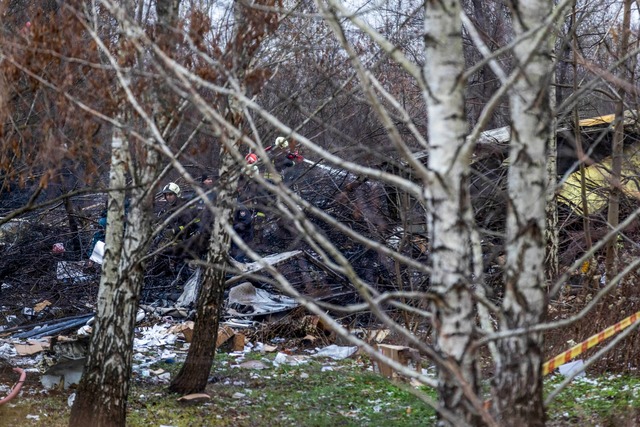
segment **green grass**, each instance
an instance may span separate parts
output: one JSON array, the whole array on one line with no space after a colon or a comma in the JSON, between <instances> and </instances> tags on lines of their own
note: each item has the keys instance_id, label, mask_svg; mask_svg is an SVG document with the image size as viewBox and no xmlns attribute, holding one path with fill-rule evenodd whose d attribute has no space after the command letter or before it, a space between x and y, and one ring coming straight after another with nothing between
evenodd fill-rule
<instances>
[{"instance_id":1,"label":"green grass","mask_svg":"<svg viewBox=\"0 0 640 427\"><path fill-rule=\"evenodd\" d=\"M165 424L179 426L289 426L293 425L316 426L419 426L433 424L435 413L407 391L400 387L350 361L346 361L331 365L332 370L323 370L324 364L313 361L299 366L285 366L264 370L249 370L231 367L226 361L218 362L215 372L218 382L208 385L207 392L212 398L212 402L196 407L186 407L175 401L170 401L161 391L149 400L146 396L141 402L134 394L142 390L136 387L132 396L129 426L141 426Z\"/></svg>"},{"instance_id":2,"label":"green grass","mask_svg":"<svg viewBox=\"0 0 640 427\"><path fill-rule=\"evenodd\" d=\"M206 392L211 396L211 400L203 403L185 404L177 401L178 396L166 392L166 384L158 384L141 377L135 377L130 394L127 425L133 427L159 426L163 425L181 427L214 426L354 426L429 426L435 424L435 412L408 391L409 385L393 383L370 371L369 364L349 360L334 362L313 360L306 364L274 367L269 360L264 361L268 369L258 370L233 367L236 361L222 353L216 360L213 372L217 381L208 385ZM639 425L640 403L640 378L625 376L608 376L596 378L578 379L560 394L548 408L549 426L597 425L604 426ZM0 426L66 426L70 410L66 402L71 391L42 393L35 379L31 379L20 396L9 404L0 406ZM561 376L552 376L544 383L547 393L563 380ZM159 363L153 369L161 368L174 374L180 365ZM250 358L261 359L263 355L251 354ZM431 397L435 397L434 390L426 390Z\"/></svg>"},{"instance_id":3,"label":"green grass","mask_svg":"<svg viewBox=\"0 0 640 427\"><path fill-rule=\"evenodd\" d=\"M548 408L549 421L559 425L598 425L605 426L638 425L640 410L640 378L636 377L619 375L610 376L602 376L594 379L589 377L575 379L562 393L557 396ZM545 384L545 388L549 391L563 381L563 377L558 375L550 378Z\"/></svg>"}]
</instances>

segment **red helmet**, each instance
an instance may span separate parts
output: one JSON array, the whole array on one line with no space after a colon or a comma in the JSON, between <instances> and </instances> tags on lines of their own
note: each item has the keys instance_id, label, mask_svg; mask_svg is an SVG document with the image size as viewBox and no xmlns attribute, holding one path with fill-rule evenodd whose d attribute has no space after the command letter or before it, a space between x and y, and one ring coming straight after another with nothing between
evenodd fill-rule
<instances>
[{"instance_id":1,"label":"red helmet","mask_svg":"<svg viewBox=\"0 0 640 427\"><path fill-rule=\"evenodd\" d=\"M257 162L258 160L258 158L256 154L254 153L250 153L245 156L245 160L247 163L248 164L253 164Z\"/></svg>"}]
</instances>

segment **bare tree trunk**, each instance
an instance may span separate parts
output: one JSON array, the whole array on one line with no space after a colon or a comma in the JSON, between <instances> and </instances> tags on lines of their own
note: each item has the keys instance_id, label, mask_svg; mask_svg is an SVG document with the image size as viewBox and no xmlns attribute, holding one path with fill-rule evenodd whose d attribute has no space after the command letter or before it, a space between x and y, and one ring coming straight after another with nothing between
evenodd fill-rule
<instances>
[{"instance_id":1,"label":"bare tree trunk","mask_svg":"<svg viewBox=\"0 0 640 427\"><path fill-rule=\"evenodd\" d=\"M474 80L473 89L467 89L467 97L473 97L466 103L467 115L467 122L472 127L476 125L484 106L496 91L499 87L499 80L489 65L485 65L476 71L470 80ZM491 51L495 50L497 39L504 35L495 30L495 28L504 28L504 23L500 22L505 19L499 13L495 13L492 17L485 0L470 0L473 7L473 17L479 30L480 34L487 46ZM505 117L501 117L497 110L491 117L487 124L488 129L503 126L505 121Z\"/></svg>"},{"instance_id":2,"label":"bare tree trunk","mask_svg":"<svg viewBox=\"0 0 640 427\"><path fill-rule=\"evenodd\" d=\"M503 306L504 320L500 330L523 328L540 323L544 319L546 305L544 288L545 280L545 217L546 191L548 184L546 161L552 121L550 113L549 88L551 72L551 49L547 36L536 46L536 36L522 40L515 52L516 68L523 74L516 82L510 94L512 129L508 183L507 240L506 244L505 287ZM543 337L540 332L524 334L499 340L497 344L501 357L497 364L493 385L497 413L504 425L531 426L543 426L545 422L542 388ZM524 3L515 1L511 4L516 37L538 26L552 9L552 5L549 1L537 0Z\"/></svg>"},{"instance_id":3,"label":"bare tree trunk","mask_svg":"<svg viewBox=\"0 0 640 427\"><path fill-rule=\"evenodd\" d=\"M443 358L451 360L459 371L466 385L473 393L477 393L477 379L476 356L469 348L473 335L475 314L470 282L472 261L470 229L473 225L468 220L471 207L469 191L469 162L472 146L465 142L467 127L465 116L462 75L464 67L460 19L461 5L455 2L427 2L425 26L427 44L425 73L428 86L425 94L429 121L429 153L428 166L434 175L432 182L426 184L428 195L428 207L427 212L432 253L432 265L431 288L438 294L441 301L433 307L436 345ZM455 415L471 425L480 425L480 418L463 395L461 386L450 371L441 368L439 375L439 395L441 403ZM448 421L441 419L440 424L447 425Z\"/></svg>"},{"instance_id":4,"label":"bare tree trunk","mask_svg":"<svg viewBox=\"0 0 640 427\"><path fill-rule=\"evenodd\" d=\"M110 183L104 262L97 303L97 309L88 357L69 421L69 426L126 426L126 409L132 365L134 330L139 298L144 278L144 265L142 261L146 255L150 241L153 212L153 186L159 165L159 156L151 140L149 145L137 150L137 165L130 154L128 141L120 128L115 127L113 132ZM132 182L130 210L126 219L124 203L128 177ZM119 117L121 123L126 123L126 109L122 105ZM127 13L131 17L131 3L126 3ZM123 84L128 85L128 80L124 77Z\"/></svg>"},{"instance_id":5,"label":"bare tree trunk","mask_svg":"<svg viewBox=\"0 0 640 427\"><path fill-rule=\"evenodd\" d=\"M151 186L157 170L158 156L154 150L149 150L146 157L146 165L139 176L134 176L134 187L131 194L131 204L123 243L111 245L116 238L122 241L124 219L123 189L114 193L117 198L117 217L113 218L110 200L107 222L107 235L105 260L98 298L98 306L88 359L71 415L70 426L125 426L126 407L132 363L134 330L139 296L142 288L144 273L143 259L147 252L152 220L153 196Z\"/></svg>"},{"instance_id":6,"label":"bare tree trunk","mask_svg":"<svg viewBox=\"0 0 640 427\"><path fill-rule=\"evenodd\" d=\"M622 162L624 154L624 124L625 96L626 92L624 88L620 87L617 92L618 97L615 110L615 125L612 146L612 160L607 221L610 228L616 228L619 223L619 206L622 193L621 186ZM620 40L619 55L620 60L627 55L629 40L631 13L631 0L624 0L624 8L622 30L622 36ZM618 259L617 240L618 234L614 233L607 244L606 255L606 275L608 280L617 275L617 257ZM628 78L628 72L627 68L628 60L626 60L620 65L621 69L619 74L622 79Z\"/></svg>"},{"instance_id":7,"label":"bare tree trunk","mask_svg":"<svg viewBox=\"0 0 640 427\"><path fill-rule=\"evenodd\" d=\"M127 313L120 309L122 300L127 297L120 283L122 279L120 268L123 253L124 207L126 179L127 143L121 130L117 128L113 130L111 166L108 201L105 253L97 303L97 312L86 365L71 412L69 425L81 427L89 425L100 426L124 426L126 417L126 402L130 372L124 362L125 355L119 353L120 348L126 352L129 347L127 334L118 324Z\"/></svg>"},{"instance_id":8,"label":"bare tree trunk","mask_svg":"<svg viewBox=\"0 0 640 427\"><path fill-rule=\"evenodd\" d=\"M223 300L227 259L230 247L230 236L224 228L222 219L231 224L236 202L239 174L239 167L231 153L231 149L236 146L237 140L224 131L222 138L226 138L220 146L219 191L216 201L218 211L211 235L207 255L207 264L198 297L193 341L184 364L168 388L175 393L188 393L202 391L206 386L216 350L215 346ZM235 24L234 35L231 46L235 75L243 91L244 79L252 64L253 53L260 45L265 34L278 28L275 16L256 14L256 9L252 9L253 4L234 3ZM236 129L242 130L244 120L241 106L236 98L228 97L226 119ZM274 6L272 0L256 1L259 6ZM256 38L248 37L249 34Z\"/></svg>"},{"instance_id":9,"label":"bare tree trunk","mask_svg":"<svg viewBox=\"0 0 640 427\"><path fill-rule=\"evenodd\" d=\"M547 283L552 283L559 275L559 226L558 207L556 190L557 184L557 136L556 132L550 132L547 150L547 175L548 179L547 186L546 215L545 213L546 223L545 235L546 251L545 267ZM549 87L550 110L552 111L551 123L551 129L556 129L557 125L557 120L555 116L556 104L556 95L555 74L550 75L553 80ZM554 51L552 62L556 62L557 58Z\"/></svg>"},{"instance_id":10,"label":"bare tree trunk","mask_svg":"<svg viewBox=\"0 0 640 427\"><path fill-rule=\"evenodd\" d=\"M222 311L227 259L230 246L230 236L223 226L222 217L227 223L231 224L235 205L235 199L238 183L237 165L233 158L222 143L221 152L221 158L219 192L216 200L217 206L220 210L213 227L206 258L207 265L204 271L204 277L198 296L193 338L185 362L178 374L173 380L169 388L170 391L183 394L200 392L205 389L216 351L216 340L219 327L219 321Z\"/></svg>"},{"instance_id":11,"label":"bare tree trunk","mask_svg":"<svg viewBox=\"0 0 640 427\"><path fill-rule=\"evenodd\" d=\"M64 205L68 220L69 225L69 229L72 237L71 242L72 242L71 247L74 254L79 260L82 256L81 249L81 245L78 220L77 215L75 211L73 203L70 197L66 197L64 200Z\"/></svg>"},{"instance_id":12,"label":"bare tree trunk","mask_svg":"<svg viewBox=\"0 0 640 427\"><path fill-rule=\"evenodd\" d=\"M585 164L587 160L583 147L582 140L582 136L580 126L580 120L577 103L573 109L574 136L575 138L577 156L579 163L581 194L581 202L583 218L583 227L585 238L586 250L590 251L593 245L591 234L591 229L589 217L589 208L587 196L587 186L585 170ZM577 93L578 87L578 79L577 75L578 69L578 43L576 29L577 25L576 20L576 5L574 1L572 13L571 36L572 40L573 52L572 64L574 77L573 78L573 91Z\"/></svg>"}]
</instances>

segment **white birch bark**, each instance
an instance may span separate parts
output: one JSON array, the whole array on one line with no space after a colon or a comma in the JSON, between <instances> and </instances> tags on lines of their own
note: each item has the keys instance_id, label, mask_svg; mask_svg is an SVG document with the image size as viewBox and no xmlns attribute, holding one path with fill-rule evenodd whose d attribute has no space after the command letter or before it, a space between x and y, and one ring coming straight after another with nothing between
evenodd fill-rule
<instances>
[{"instance_id":1,"label":"white birch bark","mask_svg":"<svg viewBox=\"0 0 640 427\"><path fill-rule=\"evenodd\" d=\"M546 256L545 265L547 282L552 283L559 275L559 228L558 206L556 193L557 181L557 137L556 132L550 132L547 150L547 175L548 179L547 186L546 211L546 230L545 234L546 250ZM556 129L557 125L557 120L555 117L556 103L555 74L552 74L553 82L549 88L550 108L552 112L552 129ZM556 62L555 51L551 61Z\"/></svg>"},{"instance_id":2,"label":"white birch bark","mask_svg":"<svg viewBox=\"0 0 640 427\"><path fill-rule=\"evenodd\" d=\"M108 201L108 210L104 261L97 302L95 321L87 360L69 422L69 426L126 426L126 408L132 364L134 331L139 298L144 278L144 259L148 253L153 215L153 189L159 166L159 156L152 139L147 146L136 147L136 159L130 153L130 145L121 128L114 127L112 139L112 153ZM125 194L128 179L132 181L129 212L125 212ZM118 122L127 123L126 107L122 105L119 112ZM131 81L124 74L119 82L126 88ZM132 4L125 1L124 5L130 16ZM159 117L160 126L166 125L166 121Z\"/></svg>"},{"instance_id":3,"label":"white birch bark","mask_svg":"<svg viewBox=\"0 0 640 427\"><path fill-rule=\"evenodd\" d=\"M120 129L115 129L112 144L112 164L110 186L114 190L110 193L106 235L106 250L97 303L97 309L89 353L76 401L72 410L70 425L124 426L126 417L126 402L128 394L132 362L134 330L139 296L142 288L144 272L143 258L147 255L151 232L153 201L152 187L158 166L158 154L154 149L148 149L145 158L145 163L138 174L133 175L134 187L131 191L130 210L125 219L124 199L126 180L126 170L132 170L132 162L128 152L128 144Z\"/></svg>"},{"instance_id":4,"label":"white birch bark","mask_svg":"<svg viewBox=\"0 0 640 427\"><path fill-rule=\"evenodd\" d=\"M107 223L105 241L105 251L97 301L97 307L87 362L70 417L69 426L82 426L90 423L97 426L110 425L125 425L126 414L125 407L128 379L130 373L123 361L120 354L115 352L122 337L117 321L115 301L120 300L123 295L120 287L124 240L124 208L128 144L120 128L114 128L111 145L111 164L109 185Z\"/></svg>"},{"instance_id":5,"label":"white birch bark","mask_svg":"<svg viewBox=\"0 0 640 427\"><path fill-rule=\"evenodd\" d=\"M434 177L432 182L426 183L428 206L427 218L432 249L432 266L431 287L439 296L440 302L434 305L434 330L437 349L443 357L453 361L470 389L477 391L475 356L469 349L474 329L475 315L470 283L472 257L469 219L471 207L468 186L471 145L466 143L467 125L464 114L463 79L464 61L461 32L460 2L427 2L425 24L426 56L427 60L424 71L427 87L425 94L429 123L429 153L428 166ZM439 373L439 394L441 403L454 414L472 425L479 423L478 416L470 410L451 372L443 369ZM439 422L443 425L449 424L443 419Z\"/></svg>"},{"instance_id":6,"label":"white birch bark","mask_svg":"<svg viewBox=\"0 0 640 427\"><path fill-rule=\"evenodd\" d=\"M544 282L546 189L548 185L546 162L551 120L548 88L551 76L551 51L548 39L536 46L534 36L522 40L514 52L516 71L522 73L510 93L510 103L512 122L508 197L505 287L503 305L504 320L500 330L526 327L540 323L545 313ZM502 422L507 425L529 426L544 425L544 410L542 398L542 333L525 334L501 340L497 343L501 355L494 381L495 408ZM553 3L543 0L534 0L527 2L511 2L516 37L539 25L553 8Z\"/></svg>"}]
</instances>

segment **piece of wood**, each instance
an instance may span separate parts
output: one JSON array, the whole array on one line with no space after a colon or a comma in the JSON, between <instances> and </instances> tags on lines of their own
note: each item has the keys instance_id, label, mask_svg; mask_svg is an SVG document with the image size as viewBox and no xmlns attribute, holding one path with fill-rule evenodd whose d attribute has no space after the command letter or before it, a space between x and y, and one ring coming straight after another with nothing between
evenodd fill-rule
<instances>
[{"instance_id":1,"label":"piece of wood","mask_svg":"<svg viewBox=\"0 0 640 427\"><path fill-rule=\"evenodd\" d=\"M220 346L233 337L236 333L230 326L226 325L221 325L223 326L219 327L217 339L216 344L216 348L220 348Z\"/></svg>"},{"instance_id":2,"label":"piece of wood","mask_svg":"<svg viewBox=\"0 0 640 427\"><path fill-rule=\"evenodd\" d=\"M241 333L236 333L233 338L233 351L238 352L244 351L245 341L245 335Z\"/></svg>"},{"instance_id":3,"label":"piece of wood","mask_svg":"<svg viewBox=\"0 0 640 427\"><path fill-rule=\"evenodd\" d=\"M194 321L187 321L180 324L175 325L169 328L168 332L173 334L177 334L181 333L184 337L186 342L191 343L193 335Z\"/></svg>"},{"instance_id":4,"label":"piece of wood","mask_svg":"<svg viewBox=\"0 0 640 427\"><path fill-rule=\"evenodd\" d=\"M420 372L421 369L419 352L416 350L409 347L387 344L377 344L377 347L380 352L387 357L403 365L408 366L410 360L414 362L416 371ZM377 362L379 372L384 376L388 378L393 378L396 374L393 368L384 362Z\"/></svg>"},{"instance_id":5,"label":"piece of wood","mask_svg":"<svg viewBox=\"0 0 640 427\"><path fill-rule=\"evenodd\" d=\"M43 301L39 303L34 306L34 312L37 313L41 312L41 311L52 304L50 301L46 300Z\"/></svg>"},{"instance_id":6,"label":"piece of wood","mask_svg":"<svg viewBox=\"0 0 640 427\"><path fill-rule=\"evenodd\" d=\"M208 394L202 393L193 393L195 394L191 394L183 396L182 396L176 400L179 402L184 403L196 403L208 401L212 398Z\"/></svg>"},{"instance_id":7,"label":"piece of wood","mask_svg":"<svg viewBox=\"0 0 640 427\"><path fill-rule=\"evenodd\" d=\"M31 355L39 353L49 349L50 345L49 340L43 340L39 341L35 340L28 340L26 344L14 344L15 349L18 355L23 356Z\"/></svg>"},{"instance_id":8,"label":"piece of wood","mask_svg":"<svg viewBox=\"0 0 640 427\"><path fill-rule=\"evenodd\" d=\"M185 340L187 343L191 343L191 342L193 338L193 329L192 327L190 328L186 328L181 331L183 335Z\"/></svg>"}]
</instances>

